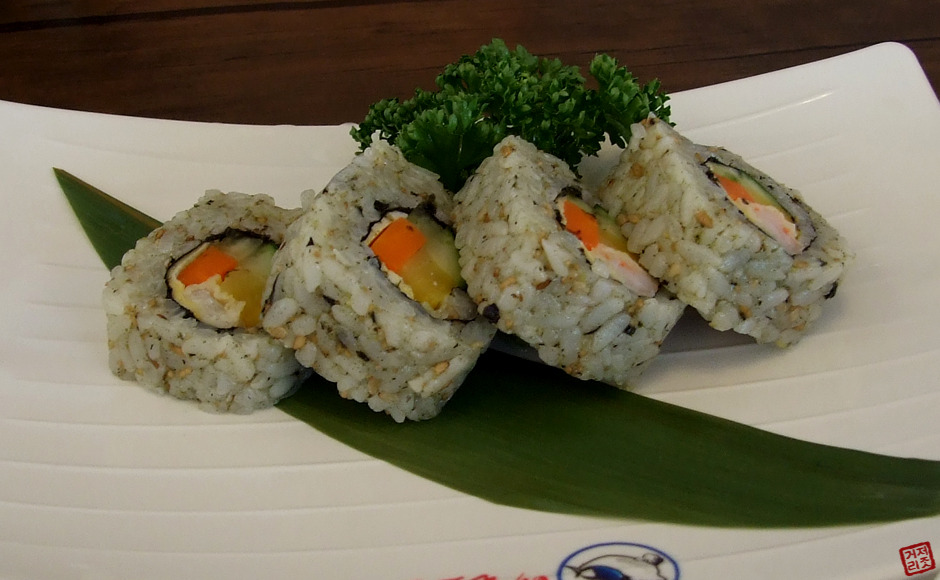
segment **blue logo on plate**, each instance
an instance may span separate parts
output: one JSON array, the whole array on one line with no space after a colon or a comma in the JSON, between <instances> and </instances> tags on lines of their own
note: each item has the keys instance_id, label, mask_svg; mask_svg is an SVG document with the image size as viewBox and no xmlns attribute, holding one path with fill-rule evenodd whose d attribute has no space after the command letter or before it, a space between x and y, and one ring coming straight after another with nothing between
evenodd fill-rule
<instances>
[{"instance_id":1,"label":"blue logo on plate","mask_svg":"<svg viewBox=\"0 0 940 580\"><path fill-rule=\"evenodd\" d=\"M672 557L657 549L646 545L631 543L603 543L584 548L570 555L560 566L557 573L558 580L678 580L680 576L678 564Z\"/></svg>"}]
</instances>

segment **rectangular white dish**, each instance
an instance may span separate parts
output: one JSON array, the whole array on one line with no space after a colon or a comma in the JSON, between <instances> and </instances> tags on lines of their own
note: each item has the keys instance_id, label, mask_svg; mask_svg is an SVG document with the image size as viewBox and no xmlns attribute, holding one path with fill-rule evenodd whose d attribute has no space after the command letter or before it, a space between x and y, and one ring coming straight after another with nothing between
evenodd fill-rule
<instances>
[{"instance_id":1,"label":"rectangular white dish","mask_svg":"<svg viewBox=\"0 0 940 580\"><path fill-rule=\"evenodd\" d=\"M561 578L567 556L591 545L613 542L650 546L676 559L682 578L906 578L899 549L925 541L940 549L940 517L883 525L797 530L716 529L562 516L496 506L408 474L353 450L274 409L249 416L213 415L118 380L108 370L100 292L108 274L86 240L53 178L51 167L61 167L161 220L190 205L208 188L271 193L284 206L298 205L301 190L321 187L356 151L347 126L316 127L216 125L110 116L0 102L0 236L4 240L0 353L0 577L59 578L382 578L407 580ZM887 454L940 460L940 294L940 238L933 218L940 210L940 106L913 55L901 45L885 44L817 63L671 96L676 127L695 141L727 146L802 194L846 236L858 259L812 334L787 352L738 341L728 344L699 328L670 340L670 351L658 358L637 389L641 394L802 439ZM585 165L588 179L595 178L616 153L610 151Z\"/></svg>"}]
</instances>

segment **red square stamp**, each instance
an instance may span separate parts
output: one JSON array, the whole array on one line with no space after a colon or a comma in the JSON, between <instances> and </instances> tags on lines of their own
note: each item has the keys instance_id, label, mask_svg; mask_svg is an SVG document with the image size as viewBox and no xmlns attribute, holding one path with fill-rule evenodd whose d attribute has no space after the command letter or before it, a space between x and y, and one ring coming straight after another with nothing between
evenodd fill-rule
<instances>
[{"instance_id":1,"label":"red square stamp","mask_svg":"<svg viewBox=\"0 0 940 580\"><path fill-rule=\"evenodd\" d=\"M899 550L900 556L906 575L911 576L936 569L936 563L931 548L930 543L925 541L920 543L905 547Z\"/></svg>"}]
</instances>

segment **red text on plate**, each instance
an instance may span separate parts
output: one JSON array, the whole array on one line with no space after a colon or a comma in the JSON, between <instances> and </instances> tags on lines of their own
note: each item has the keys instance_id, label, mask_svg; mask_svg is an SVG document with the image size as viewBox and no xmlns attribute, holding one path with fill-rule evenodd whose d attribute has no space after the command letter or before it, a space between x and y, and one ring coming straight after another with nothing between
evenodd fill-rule
<instances>
[{"instance_id":1,"label":"red text on plate","mask_svg":"<svg viewBox=\"0 0 940 580\"><path fill-rule=\"evenodd\" d=\"M467 576L461 576L445 578L441 580L501 580L498 577L486 574L481 574L473 577ZM549 580L549 578L543 575L533 576L531 577L524 574L521 574L513 580Z\"/></svg>"},{"instance_id":2,"label":"red text on plate","mask_svg":"<svg viewBox=\"0 0 940 580\"><path fill-rule=\"evenodd\" d=\"M904 547L899 550L900 556L906 575L911 576L936 569L936 563L929 542L922 542L910 546Z\"/></svg>"}]
</instances>

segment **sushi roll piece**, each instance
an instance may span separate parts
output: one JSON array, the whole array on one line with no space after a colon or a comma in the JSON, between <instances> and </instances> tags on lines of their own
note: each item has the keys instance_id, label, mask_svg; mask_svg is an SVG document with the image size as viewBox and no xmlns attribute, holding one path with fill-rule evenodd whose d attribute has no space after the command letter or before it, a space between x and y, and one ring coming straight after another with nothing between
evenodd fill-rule
<instances>
[{"instance_id":1,"label":"sushi roll piece","mask_svg":"<svg viewBox=\"0 0 940 580\"><path fill-rule=\"evenodd\" d=\"M773 343L783 347L797 343L821 313L823 302L833 297L852 255L839 233L794 190L786 187L726 149L695 144L661 120L651 118L634 126L630 143L598 192L600 202L621 226L630 250L639 256L639 262L681 300L695 308L713 328L747 334L761 343Z\"/></svg>"},{"instance_id":2,"label":"sushi roll piece","mask_svg":"<svg viewBox=\"0 0 940 580\"><path fill-rule=\"evenodd\" d=\"M299 361L336 385L341 396L365 403L374 411L387 413L396 421L428 419L437 415L461 384L495 334L495 327L478 315L463 286L449 224L452 196L443 189L436 175L408 162L397 148L378 140L331 180L322 192L306 191L302 196L305 213L292 225L274 263L275 283L263 324L267 332L295 351Z\"/></svg>"},{"instance_id":3,"label":"sushi roll piece","mask_svg":"<svg viewBox=\"0 0 940 580\"><path fill-rule=\"evenodd\" d=\"M275 250L283 240L288 225L299 215L299 210L279 209L269 196L209 191L191 209L183 211L142 239L122 258L122 264L114 268L103 292L103 304L106 311L110 368L116 375L178 398L196 401L208 411L244 413L269 407L294 390L311 373L296 361L292 351L262 331L260 321L263 298Z\"/></svg>"},{"instance_id":4,"label":"sushi roll piece","mask_svg":"<svg viewBox=\"0 0 940 580\"><path fill-rule=\"evenodd\" d=\"M615 223L600 209L565 162L512 135L501 141L456 196L455 224L462 274L479 311L506 333L514 335L535 348L540 359L579 378L596 380L628 389L659 351L661 344L682 314L685 305L661 290L657 282L640 267L626 249L626 242Z\"/></svg>"}]
</instances>

